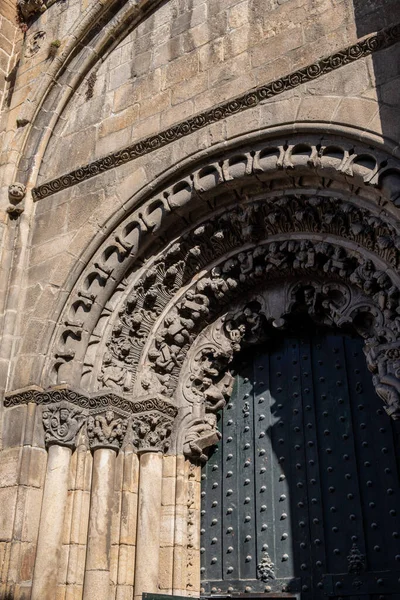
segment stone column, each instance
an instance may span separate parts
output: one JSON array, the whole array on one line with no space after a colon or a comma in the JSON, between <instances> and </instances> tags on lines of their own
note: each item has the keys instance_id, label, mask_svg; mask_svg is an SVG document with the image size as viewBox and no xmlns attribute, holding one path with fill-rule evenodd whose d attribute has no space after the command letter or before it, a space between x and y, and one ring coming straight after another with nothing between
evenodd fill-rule
<instances>
[{"instance_id":1,"label":"stone column","mask_svg":"<svg viewBox=\"0 0 400 600\"><path fill-rule=\"evenodd\" d=\"M116 454L116 450L109 448L98 448L94 452L90 511L86 563L83 596L83 600L109 600L110 590L110 564L111 542L111 526L113 507L113 500Z\"/></svg>"},{"instance_id":2,"label":"stone column","mask_svg":"<svg viewBox=\"0 0 400 600\"><path fill-rule=\"evenodd\" d=\"M65 446L53 445L49 447L47 468L44 491L34 573L31 600L53 600L57 584L58 566L61 549L65 510L67 501L69 468L71 453L71 449Z\"/></svg>"},{"instance_id":3,"label":"stone column","mask_svg":"<svg viewBox=\"0 0 400 600\"><path fill-rule=\"evenodd\" d=\"M132 446L128 444L124 450L124 457L122 491L120 521L118 566L117 581L116 600L132 600L134 589L134 575L135 565L136 543L137 510L138 498L139 468L139 459Z\"/></svg>"},{"instance_id":4,"label":"stone column","mask_svg":"<svg viewBox=\"0 0 400 600\"><path fill-rule=\"evenodd\" d=\"M159 558L161 515L162 479L163 465L163 456L161 452L144 452L140 457L138 511L136 557L135 579L134 596L135 600L140 600L143 592L158 592Z\"/></svg>"}]
</instances>

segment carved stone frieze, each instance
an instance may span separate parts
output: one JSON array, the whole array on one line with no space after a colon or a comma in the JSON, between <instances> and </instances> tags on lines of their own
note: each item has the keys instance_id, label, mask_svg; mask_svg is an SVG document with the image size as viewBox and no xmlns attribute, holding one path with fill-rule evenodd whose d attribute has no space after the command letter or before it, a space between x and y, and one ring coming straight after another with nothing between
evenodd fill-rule
<instances>
[{"instance_id":1,"label":"carved stone frieze","mask_svg":"<svg viewBox=\"0 0 400 600\"><path fill-rule=\"evenodd\" d=\"M34 199L39 200L109 170L152 152L218 121L256 106L265 100L281 94L348 64L358 60L395 43L400 40L400 25L395 25L376 34L370 35L357 43L290 74L272 82L259 86L244 94L231 99L207 111L200 113L157 134L141 140L124 149L120 150L51 181L44 183L33 190ZM43 0L19 0L24 10L28 7L44 6Z\"/></svg>"},{"instance_id":2,"label":"carved stone frieze","mask_svg":"<svg viewBox=\"0 0 400 600\"><path fill-rule=\"evenodd\" d=\"M4 404L7 409L23 404L33 403L43 407L42 417L44 430L45 445L56 444L72 447L76 446L78 433L82 430L87 436L89 447L93 450L100 447L118 450L126 441L141 451L148 450L167 451L173 422L178 410L169 400L158 395L144 396L135 402L112 393L104 394L99 393L87 396L67 388L58 388L46 390L34 387L7 394Z\"/></svg>"}]
</instances>

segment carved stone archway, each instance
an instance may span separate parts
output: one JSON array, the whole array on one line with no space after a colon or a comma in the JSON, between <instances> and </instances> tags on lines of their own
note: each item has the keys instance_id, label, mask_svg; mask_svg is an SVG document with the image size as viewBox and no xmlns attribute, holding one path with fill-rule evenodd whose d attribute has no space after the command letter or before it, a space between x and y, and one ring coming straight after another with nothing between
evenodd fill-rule
<instances>
[{"instance_id":1,"label":"carved stone archway","mask_svg":"<svg viewBox=\"0 0 400 600\"><path fill-rule=\"evenodd\" d=\"M174 241L144 269L126 295L102 348L103 358L101 370L94 373L100 389L130 392L136 397L159 395L172 403L181 414L191 412L199 431L203 425L211 440L209 417L202 425L198 420L205 417L204 404L224 379L223 375L231 359L248 335L246 320L235 328L229 315L239 313L238 299L246 298L247 307L258 306L257 311L242 308L251 315L255 312L267 323L283 328L287 316L302 303L309 316L316 321L340 327L351 327L365 339L365 351L370 369L374 372L376 389L386 403L389 414L397 419L399 407L399 319L398 234L394 225L348 199L318 195L289 193L260 199L249 199L239 205L234 205L195 225ZM182 442L177 420L172 446Z\"/></svg>"},{"instance_id":2,"label":"carved stone archway","mask_svg":"<svg viewBox=\"0 0 400 600\"><path fill-rule=\"evenodd\" d=\"M121 505L120 523L139 497L139 506L128 546L136 561L133 587L138 598L144 589L195 594L200 589L198 561L199 466L208 447L219 441L215 413L224 406L231 388L230 363L240 349L268 337L271 328L282 328L297 315L305 315L318 324L353 330L364 338L366 358L378 393L392 418L400 417L400 252L397 185L399 175L388 158L337 140L323 145L312 139L269 142L211 161L144 201L118 225L88 261L59 314L39 386L10 392L5 399L6 412L28 404L32 431L39 431L40 443L50 451L42 514L56 514L56 526L39 530L37 573L52 554L45 585L51 589L68 495L68 478L71 450L78 449L95 471L90 486L90 512L84 582L85 600L112 577L108 549L100 568L96 562L97 548L110 538L110 519L117 459L131 466L136 478ZM187 573L181 579L159 586L159 561L168 554L171 573ZM156 535L148 539L149 517L157 533L171 516L174 528L163 548ZM53 505L55 489L61 488L56 512ZM170 494L165 511L160 496ZM40 597L42 583L38 580L34 592ZM64 478L61 483L53 478L58 471Z\"/></svg>"}]
</instances>

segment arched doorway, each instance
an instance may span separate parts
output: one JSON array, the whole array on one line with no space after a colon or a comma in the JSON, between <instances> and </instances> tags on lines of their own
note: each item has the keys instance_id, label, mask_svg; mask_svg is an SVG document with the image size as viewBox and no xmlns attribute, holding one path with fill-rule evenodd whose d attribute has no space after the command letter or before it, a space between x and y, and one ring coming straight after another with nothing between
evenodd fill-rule
<instances>
[{"instance_id":1,"label":"arched doorway","mask_svg":"<svg viewBox=\"0 0 400 600\"><path fill-rule=\"evenodd\" d=\"M272 597L298 596L303 600L313 600L331 597L366 599L400 598L400 566L399 455L394 422L386 414L375 391L362 348L362 339L336 331L319 329L306 333L280 335L251 353L247 350L238 355L233 393L219 420L222 439L218 446L214 447L202 473L201 538L201 573L203 595L216 595L269 593Z\"/></svg>"}]
</instances>

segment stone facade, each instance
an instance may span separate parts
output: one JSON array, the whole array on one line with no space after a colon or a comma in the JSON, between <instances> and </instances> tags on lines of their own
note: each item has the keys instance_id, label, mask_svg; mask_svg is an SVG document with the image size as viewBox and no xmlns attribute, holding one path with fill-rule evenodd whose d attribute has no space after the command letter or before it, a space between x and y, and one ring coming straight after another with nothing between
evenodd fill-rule
<instances>
[{"instance_id":1,"label":"stone facade","mask_svg":"<svg viewBox=\"0 0 400 600\"><path fill-rule=\"evenodd\" d=\"M350 328L365 340L365 355L378 395L391 418L400 419L400 124L399 99L400 9L398 0L32 0L4 1L0 9L0 332L1 443L0 466L0 600L133 600L148 592L195 596L200 593L200 470L210 448L220 440L215 418L233 391L230 364L237 353L265 339L270 327L283 328L300 307L318 325Z\"/></svg>"}]
</instances>

